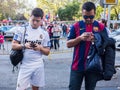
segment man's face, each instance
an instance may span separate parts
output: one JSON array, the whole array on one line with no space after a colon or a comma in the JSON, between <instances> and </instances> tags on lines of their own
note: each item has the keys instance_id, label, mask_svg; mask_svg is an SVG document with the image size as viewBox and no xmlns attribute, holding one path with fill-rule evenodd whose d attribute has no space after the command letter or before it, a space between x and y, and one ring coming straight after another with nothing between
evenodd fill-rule
<instances>
[{"instance_id":1,"label":"man's face","mask_svg":"<svg viewBox=\"0 0 120 90\"><path fill-rule=\"evenodd\" d=\"M82 12L84 20L86 24L90 24L93 23L94 18L95 16L95 12L93 8L92 10L88 12L89 11L83 10Z\"/></svg>"},{"instance_id":2,"label":"man's face","mask_svg":"<svg viewBox=\"0 0 120 90\"><path fill-rule=\"evenodd\" d=\"M30 23L33 29L37 29L41 24L41 19L42 21L41 17L36 17L32 15L30 18Z\"/></svg>"}]
</instances>

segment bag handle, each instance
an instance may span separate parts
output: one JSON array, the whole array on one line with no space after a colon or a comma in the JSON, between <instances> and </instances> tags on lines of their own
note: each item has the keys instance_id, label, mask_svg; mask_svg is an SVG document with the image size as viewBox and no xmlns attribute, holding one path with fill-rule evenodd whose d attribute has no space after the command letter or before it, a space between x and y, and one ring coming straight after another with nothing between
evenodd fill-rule
<instances>
[{"instance_id":1,"label":"bag handle","mask_svg":"<svg viewBox=\"0 0 120 90\"><path fill-rule=\"evenodd\" d=\"M25 36L27 29L27 25L25 25L24 28L25 28L23 36L23 53L25 50Z\"/></svg>"}]
</instances>

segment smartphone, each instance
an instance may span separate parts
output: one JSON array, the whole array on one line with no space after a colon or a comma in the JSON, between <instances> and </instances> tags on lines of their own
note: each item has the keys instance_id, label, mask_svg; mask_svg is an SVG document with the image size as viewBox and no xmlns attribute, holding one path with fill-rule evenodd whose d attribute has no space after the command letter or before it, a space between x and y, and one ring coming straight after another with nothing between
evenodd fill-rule
<instances>
[{"instance_id":1,"label":"smartphone","mask_svg":"<svg viewBox=\"0 0 120 90\"><path fill-rule=\"evenodd\" d=\"M35 46L36 48L36 44L32 42L31 41L30 46L34 48Z\"/></svg>"},{"instance_id":2,"label":"smartphone","mask_svg":"<svg viewBox=\"0 0 120 90\"><path fill-rule=\"evenodd\" d=\"M91 32L86 32L86 37L87 37L91 36Z\"/></svg>"},{"instance_id":3,"label":"smartphone","mask_svg":"<svg viewBox=\"0 0 120 90\"><path fill-rule=\"evenodd\" d=\"M87 35L90 36L92 34L88 32Z\"/></svg>"}]
</instances>

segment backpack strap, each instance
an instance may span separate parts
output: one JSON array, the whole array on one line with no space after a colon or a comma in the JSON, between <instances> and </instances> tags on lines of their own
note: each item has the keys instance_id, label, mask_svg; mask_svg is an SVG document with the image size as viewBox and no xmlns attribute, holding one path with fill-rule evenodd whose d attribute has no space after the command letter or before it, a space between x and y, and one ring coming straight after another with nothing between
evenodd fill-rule
<instances>
[{"instance_id":1,"label":"backpack strap","mask_svg":"<svg viewBox=\"0 0 120 90\"><path fill-rule=\"evenodd\" d=\"M27 30L27 26L24 26L25 30L24 28L23 40L23 44L24 48L23 49L23 53L25 50L25 35Z\"/></svg>"}]
</instances>

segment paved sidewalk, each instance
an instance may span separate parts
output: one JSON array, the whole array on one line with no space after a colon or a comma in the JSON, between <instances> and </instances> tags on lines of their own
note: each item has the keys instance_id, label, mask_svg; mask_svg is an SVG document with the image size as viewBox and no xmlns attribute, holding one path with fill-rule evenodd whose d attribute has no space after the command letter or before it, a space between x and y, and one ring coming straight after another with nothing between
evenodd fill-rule
<instances>
[{"instance_id":1,"label":"paved sidewalk","mask_svg":"<svg viewBox=\"0 0 120 90\"><path fill-rule=\"evenodd\" d=\"M46 56L44 57L45 65L45 70L46 84L45 88L39 90L68 90L69 80L70 71L70 67L72 60L72 49L69 49L65 47L65 41L61 41L61 47L58 51L52 50L51 54L47 57ZM9 59L9 55L0 55L0 90L15 90L17 78L18 71L16 71L13 75L12 70L12 66ZM118 67L117 72L114 76L111 81L99 81L95 90L116 90L120 90L120 70ZM117 51L116 56L116 65L120 66L120 51ZM10 44L12 43L8 42L5 45L9 47L5 49L7 50L3 52L4 51L0 50L0 54L2 53L7 54L10 52L6 52L11 48ZM83 82L82 89L83 90L84 90L84 84ZM119 86L119 89L118 88Z\"/></svg>"},{"instance_id":2,"label":"paved sidewalk","mask_svg":"<svg viewBox=\"0 0 120 90\"><path fill-rule=\"evenodd\" d=\"M69 77L71 61L72 54L70 53L65 53L63 54L53 54L52 53L51 58L47 57L43 57L45 58L45 71L46 83L46 87L40 90L68 90L69 81ZM9 60L9 56L7 55L0 55L0 68L1 66L0 71L0 90L15 90L17 77L18 71L16 71L13 75L12 71L12 67ZM120 89L117 88L120 86L120 71L118 68L117 73L118 74L115 74L111 81L101 81L97 83L97 86L95 90L120 90ZM84 85L83 83L82 90L84 90Z\"/></svg>"}]
</instances>

